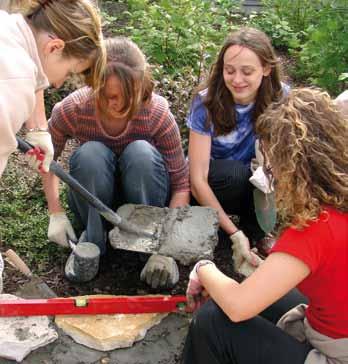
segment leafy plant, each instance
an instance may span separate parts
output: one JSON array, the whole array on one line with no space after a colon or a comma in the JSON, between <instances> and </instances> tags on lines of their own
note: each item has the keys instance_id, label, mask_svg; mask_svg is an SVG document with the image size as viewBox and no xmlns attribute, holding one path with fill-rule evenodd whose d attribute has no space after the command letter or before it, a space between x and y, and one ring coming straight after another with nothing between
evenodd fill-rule
<instances>
[{"instance_id":1,"label":"leafy plant","mask_svg":"<svg viewBox=\"0 0 348 364\"><path fill-rule=\"evenodd\" d=\"M299 35L293 29L287 20L278 14L273 10L268 10L268 9L258 14L252 14L250 17L249 25L257 28L265 32L269 36L272 41L272 45L276 48L281 50L285 50L293 48L297 48L299 45Z\"/></svg>"},{"instance_id":2,"label":"leafy plant","mask_svg":"<svg viewBox=\"0 0 348 364\"><path fill-rule=\"evenodd\" d=\"M181 68L189 66L199 73L203 64L211 62L223 40L233 27L235 23L235 16L232 15L236 1L219 0L215 2L196 0L160 0L155 2L148 0L128 0L129 11L127 13L130 19L128 30L130 36L143 50L149 58L150 63L162 65L167 73L180 72Z\"/></svg>"},{"instance_id":3,"label":"leafy plant","mask_svg":"<svg viewBox=\"0 0 348 364\"><path fill-rule=\"evenodd\" d=\"M334 95L343 90L339 86L343 80L341 75L347 71L348 57L348 40L347 36L348 26L348 4L344 0L328 2L318 13L317 26L311 30L308 37L308 41L303 45L298 55L299 62L297 70L300 75L307 78L312 83L321 87L325 88Z\"/></svg>"}]
</instances>

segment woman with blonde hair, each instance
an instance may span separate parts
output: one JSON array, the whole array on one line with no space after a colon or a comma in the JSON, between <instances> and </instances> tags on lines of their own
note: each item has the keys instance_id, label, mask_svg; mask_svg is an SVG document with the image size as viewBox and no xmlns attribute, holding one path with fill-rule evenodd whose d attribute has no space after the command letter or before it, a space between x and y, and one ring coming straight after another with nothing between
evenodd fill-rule
<instances>
[{"instance_id":1,"label":"woman with blonde hair","mask_svg":"<svg viewBox=\"0 0 348 364\"><path fill-rule=\"evenodd\" d=\"M179 207L189 203L189 187L188 168L184 157L179 130L166 100L153 92L153 82L149 68L144 55L135 43L125 37L116 37L106 40L107 64L104 72L105 82L97 97L87 88L83 88L73 93L57 104L53 110L49 125L55 150L55 158L59 157L68 139L73 138L79 142L79 146L70 159L70 173L86 188L111 208L115 208L123 203L143 204L161 207ZM69 205L85 231L79 240L91 242L99 247L101 255L105 254L108 228L100 215L73 191L69 191ZM68 238L75 238L75 233L59 201L58 182L56 176L48 175L44 184L50 215L50 222L48 236L50 240L64 246L68 246ZM148 261L141 274L141 279L155 287L171 287L179 280L178 271L175 261L171 258L153 254ZM66 276L73 281L83 281L87 278L73 270L72 254L66 266Z\"/></svg>"},{"instance_id":2,"label":"woman with blonde hair","mask_svg":"<svg viewBox=\"0 0 348 364\"><path fill-rule=\"evenodd\" d=\"M30 163L46 173L53 156L53 147L50 135L47 130L47 122L45 114L43 91L49 84L54 87L60 87L69 75L74 74L84 73L86 77L86 82L95 89L99 88L102 81L102 73L105 63L105 52L102 38L100 17L97 10L89 0L43 0L39 1L22 1L21 4L25 10L24 15L18 14L9 15L6 11L0 11L1 32L0 37L0 135L0 177L4 171L9 155L17 148L16 134L25 122L28 131L26 138L32 144L39 147L45 154L43 164L33 156Z\"/></svg>"},{"instance_id":3,"label":"woman with blonde hair","mask_svg":"<svg viewBox=\"0 0 348 364\"><path fill-rule=\"evenodd\" d=\"M240 284L221 273L210 260L198 262L191 273L187 294L193 310L210 295L211 299L198 311L192 322L184 353L184 363L196 364L215 363L306 364L329 363L344 364L348 362L348 146L348 124L329 95L316 89L294 89L282 103L272 103L259 118L256 125L256 131L259 136L265 161L265 170L276 185L276 202L279 219L278 239L269 256L252 275ZM286 301L287 293L296 286L308 299L310 304L294 307L291 303L279 309L279 300Z\"/></svg>"}]
</instances>

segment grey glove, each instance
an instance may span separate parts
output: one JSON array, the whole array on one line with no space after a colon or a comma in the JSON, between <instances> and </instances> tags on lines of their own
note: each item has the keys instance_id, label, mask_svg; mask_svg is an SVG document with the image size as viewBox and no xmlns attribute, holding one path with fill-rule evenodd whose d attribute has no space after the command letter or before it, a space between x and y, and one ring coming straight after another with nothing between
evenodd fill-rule
<instances>
[{"instance_id":1,"label":"grey glove","mask_svg":"<svg viewBox=\"0 0 348 364\"><path fill-rule=\"evenodd\" d=\"M179 273L177 265L173 258L160 255L152 255L148 260L141 273L140 277L141 281L145 282L153 288L171 288L178 282L179 278Z\"/></svg>"}]
</instances>

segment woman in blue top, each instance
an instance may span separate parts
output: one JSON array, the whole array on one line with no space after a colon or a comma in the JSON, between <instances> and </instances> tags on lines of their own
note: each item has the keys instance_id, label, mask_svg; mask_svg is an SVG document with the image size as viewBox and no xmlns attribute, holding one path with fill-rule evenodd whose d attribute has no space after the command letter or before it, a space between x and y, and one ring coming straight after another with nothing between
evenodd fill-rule
<instances>
[{"instance_id":1,"label":"woman in blue top","mask_svg":"<svg viewBox=\"0 0 348 364\"><path fill-rule=\"evenodd\" d=\"M233 242L243 247L243 257L256 266L258 260L250 249L249 241L253 244L262 239L264 235L256 220L253 203L252 186L249 181L251 160L255 157L255 136L254 129L257 118L271 102L281 98L284 87L280 80L279 64L269 38L261 31L250 28L243 28L229 35L221 49L216 62L212 67L208 80L200 86L192 104L187 123L190 130L189 155L191 190L194 197L200 205L213 207L218 211L220 226L230 237ZM240 231L227 215L235 214L240 216Z\"/></svg>"}]
</instances>

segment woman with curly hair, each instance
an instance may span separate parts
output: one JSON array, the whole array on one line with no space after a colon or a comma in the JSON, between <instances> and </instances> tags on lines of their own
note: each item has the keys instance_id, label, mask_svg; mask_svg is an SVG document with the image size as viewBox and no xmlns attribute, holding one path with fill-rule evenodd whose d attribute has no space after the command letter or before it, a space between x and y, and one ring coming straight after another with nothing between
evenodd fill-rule
<instances>
[{"instance_id":1,"label":"woman with curly hair","mask_svg":"<svg viewBox=\"0 0 348 364\"><path fill-rule=\"evenodd\" d=\"M212 297L197 313L192 321L184 352L184 363L197 364L225 364L254 363L265 364L330 363L341 364L348 363L348 159L348 124L328 94L314 89L298 89L292 91L284 101L271 104L257 121L256 131L260 138L262 150L269 175L276 185L276 201L279 218L278 239L269 256L252 275L240 284L222 273L209 261L199 261L191 273L187 293L192 310L200 306L207 297ZM284 304L288 292L297 286L309 300L309 304L296 306ZM283 304L279 308L279 298Z\"/></svg>"},{"instance_id":2,"label":"woman with curly hair","mask_svg":"<svg viewBox=\"0 0 348 364\"><path fill-rule=\"evenodd\" d=\"M199 87L192 104L187 123L190 130L189 147L189 161L191 190L194 198L200 205L212 207L218 211L220 226L230 237L233 243L244 247L245 259L255 265L254 255L250 252L250 245L260 241L265 235L257 223L253 201L252 186L249 180L251 175L250 164L255 155L255 138L254 125L257 118L271 102L280 99L288 88L280 82L279 63L268 37L261 31L251 28L243 28L229 35L222 47L206 81ZM239 230L228 216L237 214L240 218Z\"/></svg>"}]
</instances>

